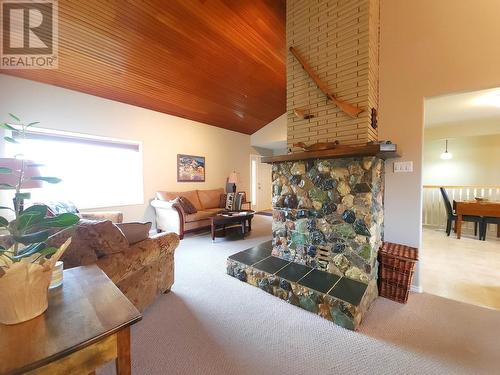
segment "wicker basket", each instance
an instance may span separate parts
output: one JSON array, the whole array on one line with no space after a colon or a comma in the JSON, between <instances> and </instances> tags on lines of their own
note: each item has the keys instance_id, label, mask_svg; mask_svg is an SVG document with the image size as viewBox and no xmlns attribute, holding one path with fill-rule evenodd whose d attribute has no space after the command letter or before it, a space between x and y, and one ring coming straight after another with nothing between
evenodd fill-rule
<instances>
[{"instance_id":1,"label":"wicker basket","mask_svg":"<svg viewBox=\"0 0 500 375\"><path fill-rule=\"evenodd\" d=\"M413 278L414 270L403 272L397 269L385 266L380 266L380 277L381 279L398 285L403 286L411 285Z\"/></svg>"},{"instance_id":2,"label":"wicker basket","mask_svg":"<svg viewBox=\"0 0 500 375\"><path fill-rule=\"evenodd\" d=\"M385 242L381 248L378 257L380 265L379 268L379 295L386 298L402 303L406 303L408 298L409 292L413 278L415 265L418 260L418 249L403 245Z\"/></svg>"},{"instance_id":3,"label":"wicker basket","mask_svg":"<svg viewBox=\"0 0 500 375\"><path fill-rule=\"evenodd\" d=\"M389 255L383 253L379 253L379 262L381 267L386 267L397 270L400 272L409 272L413 271L416 261Z\"/></svg>"},{"instance_id":4,"label":"wicker basket","mask_svg":"<svg viewBox=\"0 0 500 375\"><path fill-rule=\"evenodd\" d=\"M387 298L400 303L406 303L408 299L410 288L408 287L403 287L399 285L393 284L387 281L383 280L379 280L378 287L379 285L379 295L383 297Z\"/></svg>"},{"instance_id":5,"label":"wicker basket","mask_svg":"<svg viewBox=\"0 0 500 375\"><path fill-rule=\"evenodd\" d=\"M381 248L379 253L386 255L397 257L403 259L417 261L418 259L418 249L416 248L404 245L387 242L384 242Z\"/></svg>"}]
</instances>

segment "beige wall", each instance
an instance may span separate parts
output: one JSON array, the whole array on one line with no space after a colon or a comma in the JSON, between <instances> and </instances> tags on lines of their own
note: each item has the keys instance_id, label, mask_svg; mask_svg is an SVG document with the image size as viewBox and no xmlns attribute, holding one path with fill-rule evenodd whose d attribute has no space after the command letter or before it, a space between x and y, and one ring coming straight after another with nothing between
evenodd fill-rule
<instances>
[{"instance_id":1,"label":"beige wall","mask_svg":"<svg viewBox=\"0 0 500 375\"><path fill-rule=\"evenodd\" d=\"M440 159L440 155L444 150L446 142L442 139L432 139L427 136L427 129L424 133L423 176L423 185L482 186L488 186L493 185L500 186L500 169L499 165L500 157L500 134L493 135L466 137L453 137L453 132L448 134L449 140L448 149L454 157L450 160L444 160Z\"/></svg>"},{"instance_id":2,"label":"beige wall","mask_svg":"<svg viewBox=\"0 0 500 375\"><path fill-rule=\"evenodd\" d=\"M443 123L430 127L425 127L425 140L452 138L453 137L461 137L478 136L494 134L500 134L500 118L487 118L485 119L479 119L448 123Z\"/></svg>"},{"instance_id":3,"label":"beige wall","mask_svg":"<svg viewBox=\"0 0 500 375\"><path fill-rule=\"evenodd\" d=\"M125 220L153 219L154 213L148 203L157 190L183 190L225 187L226 178L233 169L240 173L241 181L238 185L238 190L249 190L249 155L256 152L250 145L250 136L221 129L200 123L117 102L112 101L52 86L0 74L0 119L6 120L9 112L16 114L27 121L41 121L40 127L141 141L143 145L144 183L144 204L116 207L123 212ZM206 183L177 183L176 178L176 157L178 153L206 156Z\"/></svg>"},{"instance_id":4,"label":"beige wall","mask_svg":"<svg viewBox=\"0 0 500 375\"><path fill-rule=\"evenodd\" d=\"M421 199L423 122L424 98L450 93L476 90L500 86L500 48L498 48L500 1L496 0L467 1L445 0L381 0L380 88L379 139L392 139L400 147L404 160L412 160L414 164L414 173L392 173L392 162L387 163L385 202L385 239L416 246L421 245Z\"/></svg>"},{"instance_id":5,"label":"beige wall","mask_svg":"<svg viewBox=\"0 0 500 375\"><path fill-rule=\"evenodd\" d=\"M286 149L287 129L287 115L288 114L284 113L250 136L251 141L251 145L255 147L264 148L272 150L281 150Z\"/></svg>"}]
</instances>

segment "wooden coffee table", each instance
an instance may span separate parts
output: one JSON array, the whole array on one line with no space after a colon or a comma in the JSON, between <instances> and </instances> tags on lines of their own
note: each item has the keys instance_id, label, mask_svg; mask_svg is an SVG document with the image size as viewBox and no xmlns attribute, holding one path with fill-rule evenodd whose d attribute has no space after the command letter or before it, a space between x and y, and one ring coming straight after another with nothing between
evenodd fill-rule
<instances>
[{"instance_id":1,"label":"wooden coffee table","mask_svg":"<svg viewBox=\"0 0 500 375\"><path fill-rule=\"evenodd\" d=\"M40 316L29 321L14 325L0 325L0 374L19 374L23 373L36 374L93 374L95 369L115 359L117 374L131 374L130 349L130 326L142 318L141 314L97 265L65 269L63 286L49 292L49 306L47 311Z\"/></svg>"},{"instance_id":2,"label":"wooden coffee table","mask_svg":"<svg viewBox=\"0 0 500 375\"><path fill-rule=\"evenodd\" d=\"M212 241L214 241L216 237L226 237L226 229L240 227L243 237L246 233L251 231L251 221L254 215L255 211L233 211L219 214L211 218L211 231Z\"/></svg>"}]
</instances>

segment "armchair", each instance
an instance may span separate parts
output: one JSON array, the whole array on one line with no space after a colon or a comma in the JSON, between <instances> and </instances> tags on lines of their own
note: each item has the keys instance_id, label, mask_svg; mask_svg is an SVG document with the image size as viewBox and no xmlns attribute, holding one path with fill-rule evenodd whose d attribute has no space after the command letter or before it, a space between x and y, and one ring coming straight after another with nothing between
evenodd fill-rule
<instances>
[{"instance_id":1,"label":"armchair","mask_svg":"<svg viewBox=\"0 0 500 375\"><path fill-rule=\"evenodd\" d=\"M157 295L169 292L174 282L174 253L179 243L179 237L174 233L163 233L155 235L137 243L130 245L121 231L110 221L94 221L82 220L78 225L70 230L63 231L50 238L49 245L54 246L60 246L68 237L72 237L71 244L62 257L65 269L83 265L97 264L141 312L154 302Z\"/></svg>"},{"instance_id":2,"label":"armchair","mask_svg":"<svg viewBox=\"0 0 500 375\"><path fill-rule=\"evenodd\" d=\"M88 211L84 212L79 212L79 214L82 219L93 220L108 220L112 222L113 223L122 223L123 221L123 213L119 211Z\"/></svg>"},{"instance_id":3,"label":"armchair","mask_svg":"<svg viewBox=\"0 0 500 375\"><path fill-rule=\"evenodd\" d=\"M87 211L81 212L72 201L64 200L59 200L57 201L52 201L37 203L40 204L45 204L48 208L49 214L73 213L79 215L82 219L93 220L109 220L114 223L123 223L123 216L122 212L118 211Z\"/></svg>"}]
</instances>

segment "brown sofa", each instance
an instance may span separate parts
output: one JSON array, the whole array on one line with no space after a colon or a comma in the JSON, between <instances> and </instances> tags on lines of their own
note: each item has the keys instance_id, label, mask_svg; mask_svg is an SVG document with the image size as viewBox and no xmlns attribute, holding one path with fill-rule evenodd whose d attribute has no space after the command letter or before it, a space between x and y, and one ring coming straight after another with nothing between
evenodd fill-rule
<instances>
[{"instance_id":1,"label":"brown sofa","mask_svg":"<svg viewBox=\"0 0 500 375\"><path fill-rule=\"evenodd\" d=\"M174 283L174 252L179 243L179 237L174 233L161 233L134 244L129 244L121 230L110 221L96 221L82 220L78 225L70 230L66 230L50 238L49 245L59 247L70 235L73 241L61 258L64 262L64 268L70 268L83 265L97 264L141 312L155 300L157 295L168 292Z\"/></svg>"},{"instance_id":2,"label":"brown sofa","mask_svg":"<svg viewBox=\"0 0 500 375\"><path fill-rule=\"evenodd\" d=\"M224 210L220 205L221 197L224 193L224 189L219 189L203 190L196 190L181 192L173 192L161 191L157 192L156 197L150 204L155 208L156 216L156 226L158 231L173 232L177 233L182 240L185 233L203 228L209 227L211 223L209 219ZM171 203L175 198L181 196L186 197L194 206L199 211L193 214L186 214L180 205Z\"/></svg>"}]
</instances>

